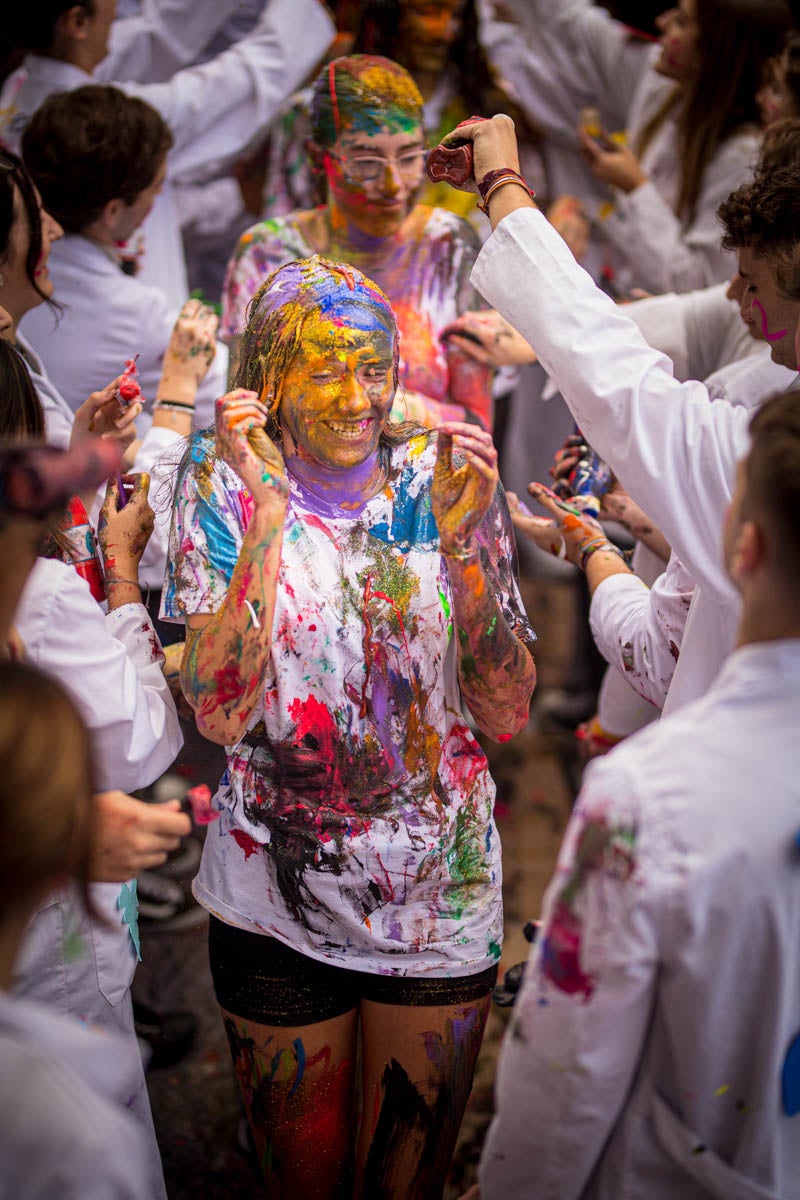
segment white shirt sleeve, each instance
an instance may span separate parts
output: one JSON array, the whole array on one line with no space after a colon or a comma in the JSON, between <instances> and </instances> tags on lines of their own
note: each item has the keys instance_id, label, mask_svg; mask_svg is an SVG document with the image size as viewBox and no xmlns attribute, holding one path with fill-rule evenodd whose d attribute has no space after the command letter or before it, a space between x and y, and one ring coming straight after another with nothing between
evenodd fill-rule
<instances>
[{"instance_id":1,"label":"white shirt sleeve","mask_svg":"<svg viewBox=\"0 0 800 1200\"><path fill-rule=\"evenodd\" d=\"M481 1200L579 1200L629 1094L642 1049L656 992L659 936L645 901L646 871L639 852L640 805L628 774L617 767L620 751L592 764L564 838L556 872L546 894L539 942L534 946L501 1051L496 1082L495 1115L484 1146L479 1173Z\"/></svg>"},{"instance_id":2,"label":"white shirt sleeve","mask_svg":"<svg viewBox=\"0 0 800 1200\"><path fill-rule=\"evenodd\" d=\"M710 402L705 386L696 382L679 383L672 377L670 361L649 347L630 318L594 285L540 212L523 208L506 216L483 247L472 275L477 288L532 344L545 370L554 380L588 442L613 469L624 486L662 532L697 583L704 585L718 602L729 602L735 594L722 564L721 537L724 514L733 493L737 461L749 450L748 414L742 410Z\"/></svg>"},{"instance_id":3,"label":"white shirt sleeve","mask_svg":"<svg viewBox=\"0 0 800 1200\"><path fill-rule=\"evenodd\" d=\"M185 0L144 0L138 14L115 20L111 28L108 54L94 72L97 82L132 81L147 83L168 80L173 73L192 64L214 35L238 7L239 0L192 0L190 7Z\"/></svg>"},{"instance_id":4,"label":"white shirt sleeve","mask_svg":"<svg viewBox=\"0 0 800 1200\"><path fill-rule=\"evenodd\" d=\"M670 291L683 292L715 283L731 275L734 262L730 252L722 250L720 243L721 232L717 217L718 207L732 191L748 180L757 144L751 133L731 137L719 150L706 169L695 217L688 226L677 216L651 179L627 194L614 189L614 210L601 224L603 233L625 258L635 264L635 285L655 293Z\"/></svg>"},{"instance_id":5,"label":"white shirt sleeve","mask_svg":"<svg viewBox=\"0 0 800 1200\"><path fill-rule=\"evenodd\" d=\"M175 707L162 671L163 651L146 609L140 604L126 604L105 616L84 582L71 567L58 561L39 559L28 581L14 620L31 662L63 684L76 703L91 734L100 789L117 788L128 791L148 785L170 766L183 742Z\"/></svg>"},{"instance_id":6,"label":"white shirt sleeve","mask_svg":"<svg viewBox=\"0 0 800 1200\"><path fill-rule=\"evenodd\" d=\"M672 359L674 376L681 381L691 379L704 380L725 364L750 355L758 348L741 319L735 302L726 298L728 281L681 294L656 295L633 303L626 307L626 312L638 326L649 344Z\"/></svg>"},{"instance_id":7,"label":"white shirt sleeve","mask_svg":"<svg viewBox=\"0 0 800 1200\"><path fill-rule=\"evenodd\" d=\"M613 575L604 580L595 591L590 605L590 623L594 639L603 657L621 673L635 691L658 708L662 709L679 654L689 606L694 589L694 582L674 555L666 570L650 588L636 575Z\"/></svg>"},{"instance_id":8,"label":"white shirt sleeve","mask_svg":"<svg viewBox=\"0 0 800 1200\"><path fill-rule=\"evenodd\" d=\"M154 105L169 124L175 141L169 157L170 174L176 177L202 168L210 175L236 157L274 117L283 101L298 87L323 56L336 33L332 22L319 0L271 0L251 34L211 61L179 72L168 82L146 85L126 84L124 90Z\"/></svg>"}]
</instances>

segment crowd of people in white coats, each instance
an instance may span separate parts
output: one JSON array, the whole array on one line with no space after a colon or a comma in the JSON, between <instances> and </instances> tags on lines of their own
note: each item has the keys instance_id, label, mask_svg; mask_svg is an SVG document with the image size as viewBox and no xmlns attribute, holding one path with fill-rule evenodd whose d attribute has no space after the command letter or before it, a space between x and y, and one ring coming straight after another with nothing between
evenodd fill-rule
<instances>
[{"instance_id":1,"label":"crowd of people in white coats","mask_svg":"<svg viewBox=\"0 0 800 1200\"><path fill-rule=\"evenodd\" d=\"M494 1110L469 1200L800 1200L800 550L800 12L785 0L678 0L677 6L581 0L33 0L0 19L0 1198L12 1200L156 1200L167 1195L145 1079L147 1023L130 998L150 888L207 921L210 969L254 1156L269 1197L431 1200L444 1194L503 952L502 856L484 740L505 743L528 726L536 682L534 612L525 612L518 571L569 577L580 597L573 721L586 765L560 851L499 1055ZM185 757L205 739L225 750L219 787L163 797L183 741ZM190 899L162 870L201 829L205 839ZM592 643L605 663L593 689L585 662Z\"/></svg>"}]
</instances>

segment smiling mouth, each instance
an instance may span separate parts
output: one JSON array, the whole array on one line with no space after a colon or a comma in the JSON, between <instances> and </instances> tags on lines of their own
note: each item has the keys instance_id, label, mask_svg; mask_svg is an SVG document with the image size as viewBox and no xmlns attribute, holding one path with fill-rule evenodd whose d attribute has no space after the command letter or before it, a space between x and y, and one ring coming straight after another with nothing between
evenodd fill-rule
<instances>
[{"instance_id":1,"label":"smiling mouth","mask_svg":"<svg viewBox=\"0 0 800 1200\"><path fill-rule=\"evenodd\" d=\"M337 422L331 421L326 422L327 426L338 436L351 439L358 439L368 430L372 423L372 418L368 418L358 421Z\"/></svg>"}]
</instances>

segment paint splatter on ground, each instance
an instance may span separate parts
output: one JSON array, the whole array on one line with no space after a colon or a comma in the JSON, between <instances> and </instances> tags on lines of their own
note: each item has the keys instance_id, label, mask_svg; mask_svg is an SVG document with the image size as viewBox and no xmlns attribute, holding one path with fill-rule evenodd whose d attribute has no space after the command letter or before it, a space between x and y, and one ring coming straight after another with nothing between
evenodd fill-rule
<instances>
[{"instance_id":1,"label":"paint splatter on ground","mask_svg":"<svg viewBox=\"0 0 800 1200\"><path fill-rule=\"evenodd\" d=\"M177 934L142 931L143 960L134 986L135 996L158 1007L191 1008L200 1022L196 1044L190 1055L176 1066L149 1074L148 1081L170 1200L262 1200L263 1189L237 1144L236 1133L241 1110L224 1030L215 1002L207 963L206 924ZM569 809L571 794L558 741L529 731L504 746L486 746L498 790L498 824L505 848L504 883L506 938L500 971L527 956L528 947L521 930L525 921L539 912L541 894L551 874ZM473 1182L481 1147L492 1113L493 1080L498 1050L509 1012L493 1005L444 1200L456 1200ZM527 583L522 590L540 636L536 651L541 687L562 687L568 664L572 598L562 582ZM219 748L194 737L189 740L179 759L193 768L192 783L214 783L223 766Z\"/></svg>"}]
</instances>

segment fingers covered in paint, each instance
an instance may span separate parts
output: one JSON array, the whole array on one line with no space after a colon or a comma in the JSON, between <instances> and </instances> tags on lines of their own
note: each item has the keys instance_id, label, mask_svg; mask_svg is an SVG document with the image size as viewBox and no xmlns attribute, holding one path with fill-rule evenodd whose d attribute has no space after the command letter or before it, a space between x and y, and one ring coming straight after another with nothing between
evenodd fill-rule
<instances>
[{"instance_id":1,"label":"fingers covered in paint","mask_svg":"<svg viewBox=\"0 0 800 1200\"><path fill-rule=\"evenodd\" d=\"M590 550L598 549L604 546L612 549L601 524L574 504L560 499L550 489L539 483L531 483L528 487L529 494L549 512L563 541L567 560L582 568ZM560 548L554 551L551 546L551 553L560 553Z\"/></svg>"},{"instance_id":2,"label":"fingers covered in paint","mask_svg":"<svg viewBox=\"0 0 800 1200\"><path fill-rule=\"evenodd\" d=\"M119 386L122 380L122 375L113 380L104 388L91 394L85 402L76 410L71 438L72 443L91 433L112 439L124 448L136 439L135 420L142 411L142 404L137 400L124 407L119 402Z\"/></svg>"},{"instance_id":3,"label":"fingers covered in paint","mask_svg":"<svg viewBox=\"0 0 800 1200\"><path fill-rule=\"evenodd\" d=\"M493 367L526 365L536 361L536 354L528 342L495 310L465 312L442 331L442 337L479 362Z\"/></svg>"},{"instance_id":4,"label":"fingers covered in paint","mask_svg":"<svg viewBox=\"0 0 800 1200\"><path fill-rule=\"evenodd\" d=\"M242 389L238 389L220 398L216 405L216 452L237 472L249 489L256 504L284 504L288 493L288 483L283 458L279 450L264 431L269 412L255 393Z\"/></svg>"},{"instance_id":5,"label":"fingers covered in paint","mask_svg":"<svg viewBox=\"0 0 800 1200\"><path fill-rule=\"evenodd\" d=\"M178 847L181 839L191 831L191 822L187 814L180 811L180 801L173 800L160 804L145 803L119 791L109 791L95 795L96 824L93 833L93 844L91 864L91 878L96 881L109 882L125 882L143 870L150 869L163 863L170 852Z\"/></svg>"},{"instance_id":6,"label":"fingers covered in paint","mask_svg":"<svg viewBox=\"0 0 800 1200\"><path fill-rule=\"evenodd\" d=\"M472 551L475 532L492 503L499 479L496 450L490 434L477 426L459 422L447 422L439 427L438 450L432 489L432 506L438 529L443 553L459 556ZM454 450L460 461L454 462Z\"/></svg>"},{"instance_id":7,"label":"fingers covered in paint","mask_svg":"<svg viewBox=\"0 0 800 1200\"><path fill-rule=\"evenodd\" d=\"M107 578L129 579L138 569L138 565L154 528L155 515L148 499L150 482L150 474L144 472L121 477L123 482L134 486L121 508L117 480L112 477L108 483L98 525L98 537L105 562Z\"/></svg>"},{"instance_id":8,"label":"fingers covered in paint","mask_svg":"<svg viewBox=\"0 0 800 1200\"><path fill-rule=\"evenodd\" d=\"M515 493L507 492L506 496L513 525L521 533L530 539L539 549L562 559L566 557L566 547L557 522L547 518L534 516L527 507L519 499Z\"/></svg>"}]
</instances>

